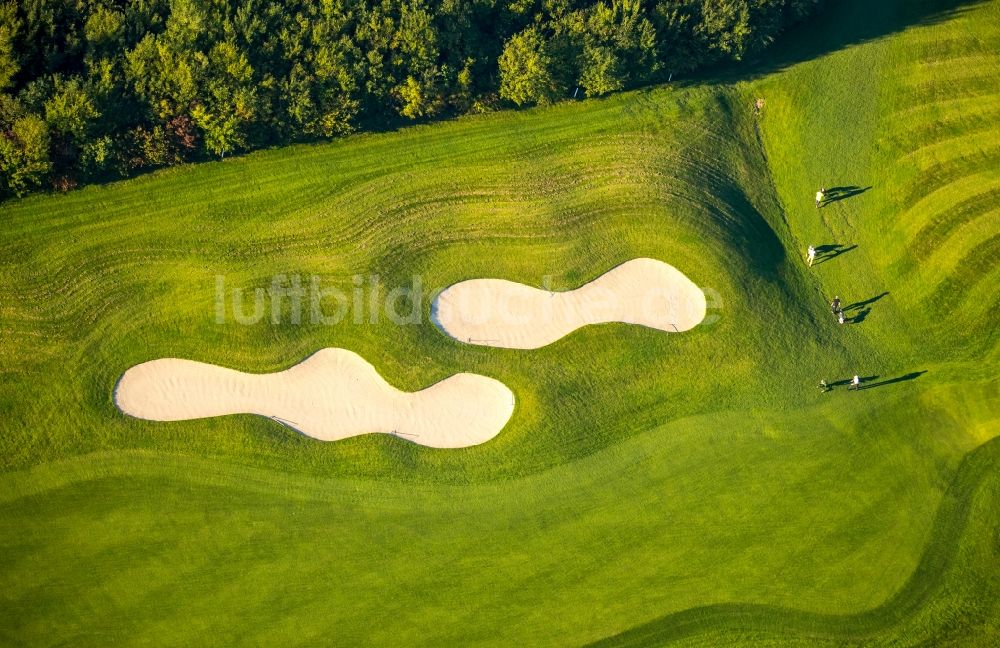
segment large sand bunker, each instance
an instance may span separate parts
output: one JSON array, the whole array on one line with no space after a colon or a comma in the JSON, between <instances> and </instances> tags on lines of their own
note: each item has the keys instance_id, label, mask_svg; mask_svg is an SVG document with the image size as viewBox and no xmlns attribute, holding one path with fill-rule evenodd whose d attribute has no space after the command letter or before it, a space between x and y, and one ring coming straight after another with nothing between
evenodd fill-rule
<instances>
[{"instance_id":1,"label":"large sand bunker","mask_svg":"<svg viewBox=\"0 0 1000 648\"><path fill-rule=\"evenodd\" d=\"M439 294L432 307L435 323L449 336L466 343L506 348L533 349L548 345L582 326L607 322L625 322L673 332L687 331L702 321L706 313L706 300L704 292L676 268L655 259L639 258L625 262L580 288L565 292L552 292L501 279L473 279L454 284Z\"/></svg>"},{"instance_id":2,"label":"large sand bunker","mask_svg":"<svg viewBox=\"0 0 1000 648\"><path fill-rule=\"evenodd\" d=\"M154 360L132 367L124 373L115 391L115 403L124 413L147 420L176 421L243 413L268 416L308 436L328 442L367 433L389 433L425 446L444 448L464 447L482 443L497 435L513 414L514 395L503 383L487 377L465 373L456 374L421 391L410 393L398 390L387 383L369 363L355 353L342 349L328 348L319 351L291 369L271 374L250 374L210 364L171 358Z\"/></svg>"}]
</instances>

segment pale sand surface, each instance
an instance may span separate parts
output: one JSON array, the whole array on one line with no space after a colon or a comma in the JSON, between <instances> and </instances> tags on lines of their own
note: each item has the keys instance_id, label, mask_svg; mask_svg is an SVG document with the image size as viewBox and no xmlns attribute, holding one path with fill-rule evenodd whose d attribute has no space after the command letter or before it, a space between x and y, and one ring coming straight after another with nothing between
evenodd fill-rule
<instances>
[{"instance_id":1,"label":"pale sand surface","mask_svg":"<svg viewBox=\"0 0 1000 648\"><path fill-rule=\"evenodd\" d=\"M251 374L201 362L170 358L154 360L132 367L123 374L115 391L115 402L122 412L140 418L159 421L175 421L244 413L256 414L273 418L308 436L327 442L367 433L389 433L422 445L440 448L457 448L483 443L499 433L514 412L514 395L503 383L487 377L466 373L455 374L419 392L403 392L389 385L366 360L346 349L324 348L292 368L272 374Z\"/></svg>"},{"instance_id":2,"label":"pale sand surface","mask_svg":"<svg viewBox=\"0 0 1000 648\"><path fill-rule=\"evenodd\" d=\"M449 336L466 343L506 348L533 349L550 344L582 326L607 322L624 322L672 332L686 331L700 323L706 315L706 300L704 292L676 268L655 259L639 258L625 262L580 288L564 292L553 292L501 279L474 279L456 283L440 293L432 307L435 323Z\"/></svg>"}]
</instances>

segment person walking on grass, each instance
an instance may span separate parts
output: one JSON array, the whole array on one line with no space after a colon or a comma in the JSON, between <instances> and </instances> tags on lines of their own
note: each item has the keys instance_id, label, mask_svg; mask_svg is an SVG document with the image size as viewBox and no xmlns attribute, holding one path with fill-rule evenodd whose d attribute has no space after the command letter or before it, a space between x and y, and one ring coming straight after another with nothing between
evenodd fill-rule
<instances>
[{"instance_id":1,"label":"person walking on grass","mask_svg":"<svg viewBox=\"0 0 1000 648\"><path fill-rule=\"evenodd\" d=\"M810 267L812 266L816 256L816 249L810 245L807 252L808 252L807 256L808 264Z\"/></svg>"},{"instance_id":2,"label":"person walking on grass","mask_svg":"<svg viewBox=\"0 0 1000 648\"><path fill-rule=\"evenodd\" d=\"M861 382L859 375L855 375L851 381L849 389L859 390Z\"/></svg>"},{"instance_id":3,"label":"person walking on grass","mask_svg":"<svg viewBox=\"0 0 1000 648\"><path fill-rule=\"evenodd\" d=\"M839 324L842 325L845 323L845 319L844 312L841 310L837 312L838 320Z\"/></svg>"},{"instance_id":4,"label":"person walking on grass","mask_svg":"<svg viewBox=\"0 0 1000 648\"><path fill-rule=\"evenodd\" d=\"M825 188L821 188L816 195L816 206L818 209L825 198Z\"/></svg>"},{"instance_id":5,"label":"person walking on grass","mask_svg":"<svg viewBox=\"0 0 1000 648\"><path fill-rule=\"evenodd\" d=\"M842 310L841 307L841 300L836 295L831 303L831 307L832 311L835 315Z\"/></svg>"},{"instance_id":6,"label":"person walking on grass","mask_svg":"<svg viewBox=\"0 0 1000 648\"><path fill-rule=\"evenodd\" d=\"M825 393L830 390L830 388L828 384L825 380L826 379L821 379L819 383L818 387L821 392L821 393Z\"/></svg>"}]
</instances>

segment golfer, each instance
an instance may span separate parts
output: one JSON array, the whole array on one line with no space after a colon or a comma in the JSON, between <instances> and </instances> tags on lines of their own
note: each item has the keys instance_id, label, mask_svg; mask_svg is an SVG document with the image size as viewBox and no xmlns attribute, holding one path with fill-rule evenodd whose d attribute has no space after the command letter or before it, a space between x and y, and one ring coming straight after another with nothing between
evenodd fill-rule
<instances>
[{"instance_id":1,"label":"golfer","mask_svg":"<svg viewBox=\"0 0 1000 648\"><path fill-rule=\"evenodd\" d=\"M837 312L838 320L839 324L842 325L845 323L845 317L843 312L842 310Z\"/></svg>"},{"instance_id":2,"label":"golfer","mask_svg":"<svg viewBox=\"0 0 1000 648\"><path fill-rule=\"evenodd\" d=\"M831 304L832 313L836 314L841 311L841 302L839 296L835 296Z\"/></svg>"},{"instance_id":3,"label":"golfer","mask_svg":"<svg viewBox=\"0 0 1000 648\"><path fill-rule=\"evenodd\" d=\"M855 390L859 389L860 385L860 379L859 375L855 375L852 380L851 383L851 388L855 389Z\"/></svg>"},{"instance_id":4,"label":"golfer","mask_svg":"<svg viewBox=\"0 0 1000 648\"><path fill-rule=\"evenodd\" d=\"M816 256L816 250L811 244L808 248L808 255L807 260L810 267L812 266Z\"/></svg>"},{"instance_id":5,"label":"golfer","mask_svg":"<svg viewBox=\"0 0 1000 648\"><path fill-rule=\"evenodd\" d=\"M816 207L819 208L821 204L825 197L825 188L821 188L816 195Z\"/></svg>"}]
</instances>

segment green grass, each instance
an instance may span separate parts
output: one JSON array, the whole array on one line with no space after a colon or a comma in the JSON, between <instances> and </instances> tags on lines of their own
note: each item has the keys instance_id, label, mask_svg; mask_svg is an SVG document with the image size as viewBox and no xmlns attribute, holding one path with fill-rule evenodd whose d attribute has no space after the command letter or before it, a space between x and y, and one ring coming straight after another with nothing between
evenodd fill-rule
<instances>
[{"instance_id":1,"label":"green grass","mask_svg":"<svg viewBox=\"0 0 1000 648\"><path fill-rule=\"evenodd\" d=\"M121 183L0 205L0 642L11 644L209 643L546 644L774 643L995 643L1000 632L998 549L1000 434L997 196L1000 1L929 14L909 3L848 3L773 54L788 63L751 79L694 83L527 111L484 116L165 171ZM583 329L542 350L524 352L458 345L428 323L399 327L388 322L292 325L215 323L215 276L224 275L230 288L267 288L274 273L313 275L348 292L354 275L378 275L386 291L419 277L427 291L480 275L568 289L638 255L664 259L710 290L713 321L681 336L611 324ZM325 345L354 349L396 386L414 391L460 370L502 379L518 396L514 418L495 440L474 448L440 452L381 435L321 444L254 416L159 424L126 418L112 404L113 385L127 367L156 357L185 357L253 371L282 370ZM818 394L814 384L860 373L880 382L917 372L920 377L854 393ZM840 328L827 310L833 293L849 304L885 293L860 324ZM811 197L820 185L872 187L817 211ZM801 261L808 244L858 245L810 270ZM870 39L849 37L860 16L869 18ZM757 96L767 101L759 121L749 109ZM813 42L839 45L804 57Z\"/></svg>"}]
</instances>

